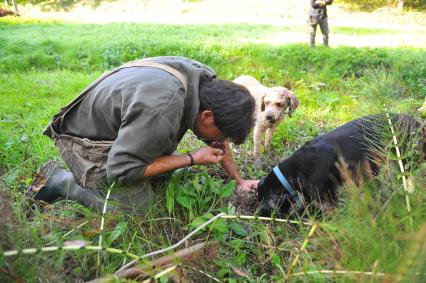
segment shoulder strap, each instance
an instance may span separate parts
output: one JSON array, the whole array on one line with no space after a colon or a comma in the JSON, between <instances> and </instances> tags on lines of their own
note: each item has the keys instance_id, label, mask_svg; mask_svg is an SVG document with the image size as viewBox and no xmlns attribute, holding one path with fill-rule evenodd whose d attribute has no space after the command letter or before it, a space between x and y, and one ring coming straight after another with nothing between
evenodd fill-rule
<instances>
[{"instance_id":1,"label":"shoulder strap","mask_svg":"<svg viewBox=\"0 0 426 283\"><path fill-rule=\"evenodd\" d=\"M103 73L98 79L93 82L81 92L79 96L78 96L68 105L61 109L61 113L64 114L67 112L82 100L86 95L86 94L94 88L101 82L106 78L115 73L125 68L136 67L152 67L160 69L165 71L175 76L182 84L184 87L186 93L187 91L187 81L185 77L179 72L175 69L169 66L152 61L146 60L138 60L136 61L132 61L124 64L114 70Z\"/></svg>"},{"instance_id":2,"label":"shoulder strap","mask_svg":"<svg viewBox=\"0 0 426 283\"><path fill-rule=\"evenodd\" d=\"M101 82L106 78L122 69L126 68L135 67L151 67L160 69L165 71L171 74L177 78L182 84L186 93L188 84L186 77L181 73L175 69L167 65L148 60L136 60L124 64L113 70L104 73L97 79L88 86L72 101L67 105L65 107L61 108L60 112L54 115L52 119L47 126L43 131L43 134L53 137L54 133L52 126L53 123L55 127L61 126L62 122L62 118L75 106L82 101L87 94L92 90Z\"/></svg>"},{"instance_id":3,"label":"shoulder strap","mask_svg":"<svg viewBox=\"0 0 426 283\"><path fill-rule=\"evenodd\" d=\"M183 76L180 72L173 68L167 65L158 63L154 61L148 60L136 60L138 61L134 61L126 63L119 67L119 69L131 67L152 67L156 68L161 69L175 76L181 82L184 87L184 88L187 93L187 81L184 75Z\"/></svg>"}]
</instances>

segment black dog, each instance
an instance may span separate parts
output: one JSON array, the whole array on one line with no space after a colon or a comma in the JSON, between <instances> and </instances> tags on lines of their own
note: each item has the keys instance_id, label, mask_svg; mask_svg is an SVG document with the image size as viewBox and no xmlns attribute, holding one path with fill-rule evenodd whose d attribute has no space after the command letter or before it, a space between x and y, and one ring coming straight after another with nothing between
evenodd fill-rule
<instances>
[{"instance_id":1,"label":"black dog","mask_svg":"<svg viewBox=\"0 0 426 283\"><path fill-rule=\"evenodd\" d=\"M319 203L334 204L337 199L337 188L350 177L356 184L361 178L375 176L379 172L381 152L392 142L392 137L384 133L391 133L388 117L384 115L373 115L363 117L345 124L330 132L319 136L308 142L274 168L270 174L260 180L258 190L258 199L263 202L260 214L264 216L270 215L272 210L279 208L282 214L288 214L291 208L302 209L302 196L306 203ZM422 125L412 117L404 115L393 115L389 117L400 143L406 143L413 140L420 133L420 158L426 159L426 140L424 124Z\"/></svg>"}]
</instances>

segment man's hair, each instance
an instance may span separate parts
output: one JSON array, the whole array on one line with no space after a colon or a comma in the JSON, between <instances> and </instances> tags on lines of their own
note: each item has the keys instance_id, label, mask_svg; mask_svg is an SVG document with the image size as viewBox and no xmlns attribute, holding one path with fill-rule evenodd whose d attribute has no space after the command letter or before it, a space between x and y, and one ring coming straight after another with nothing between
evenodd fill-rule
<instances>
[{"instance_id":1,"label":"man's hair","mask_svg":"<svg viewBox=\"0 0 426 283\"><path fill-rule=\"evenodd\" d=\"M213 112L214 116L215 124L221 132L235 144L239 144L243 143L252 128L254 121L255 100L244 86L226 80L212 79L202 79L200 82L199 94L200 92L200 111L209 110Z\"/></svg>"}]
</instances>

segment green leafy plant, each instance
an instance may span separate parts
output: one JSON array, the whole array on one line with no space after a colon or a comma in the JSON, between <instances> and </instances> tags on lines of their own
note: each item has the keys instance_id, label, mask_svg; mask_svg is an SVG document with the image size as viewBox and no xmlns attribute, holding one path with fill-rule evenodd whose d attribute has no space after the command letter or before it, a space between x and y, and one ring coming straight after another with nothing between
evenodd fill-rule
<instances>
[{"instance_id":1,"label":"green leafy plant","mask_svg":"<svg viewBox=\"0 0 426 283\"><path fill-rule=\"evenodd\" d=\"M235 187L235 182L231 181L224 185L222 182L209 177L206 173L194 175L191 182L182 182L182 175L178 173L172 176L168 184L166 191L166 203L168 211L170 214L174 213L176 207L175 204L176 202L186 215L191 222L196 217L217 210L220 206L222 200L231 196Z\"/></svg>"}]
</instances>

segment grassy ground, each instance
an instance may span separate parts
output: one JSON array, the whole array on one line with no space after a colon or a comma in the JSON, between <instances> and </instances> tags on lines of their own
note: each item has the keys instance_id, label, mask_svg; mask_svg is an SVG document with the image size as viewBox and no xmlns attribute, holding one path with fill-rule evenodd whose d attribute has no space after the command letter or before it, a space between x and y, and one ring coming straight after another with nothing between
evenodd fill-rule
<instances>
[{"instance_id":1,"label":"grassy ground","mask_svg":"<svg viewBox=\"0 0 426 283\"><path fill-rule=\"evenodd\" d=\"M302 104L293 117L283 122L274 136L272 153L264 155L261 167L253 166L250 140L235 158L244 176L252 178L263 176L272 165L311 138L354 118L367 114L382 112L384 104L393 112L403 112L417 115L415 109L421 105L426 91L426 50L411 48L359 48L343 46L327 49L321 47L312 50L305 44L280 45L263 40L277 32L277 27L269 25L229 24L225 25L77 24L37 20L20 20L5 18L0 20L0 170L2 189L0 196L0 205L5 212L0 224L0 246L4 250L55 245L78 239L96 245L100 235L100 217L75 203L60 202L46 208L33 207L23 193L37 167L47 159L60 159L51 141L41 136L40 132L51 116L101 73L126 61L149 56L172 55L186 56L208 64L216 70L221 78L232 79L242 74L254 75L266 85L291 84ZM305 250L299 251L312 226L240 220L220 220L190 240L189 244L207 240L220 241L214 259L202 259L181 266L186 278L195 282L212 281L201 270L224 282L260 282L279 281L292 272L289 280L314 282L381 281L383 276L343 274L339 275L306 274L320 270L340 270L386 273L385 278L390 281L421 282L417 272L426 273L426 252L425 247L426 221L425 163L410 169L415 191L410 197L411 213L407 211L400 175L389 154L389 164L378 178L365 184L361 190L348 185L342 194L342 203L332 214L320 217L320 225L310 238ZM198 167L195 172L182 172L174 176L168 187L159 187L159 201L144 218L122 214L106 216L106 227L103 233L104 246L122 249L140 255L168 246L178 241L208 218L220 212L233 213L236 209L227 201L232 189L216 176L223 174L215 167ZM103 252L97 265L97 253L92 251L62 251L28 256L0 257L0 281L23 279L30 281L83 281L114 272L122 265L124 256ZM360 36L387 33L380 29L342 27L335 32L352 36ZM188 136L178 150L183 152L198 145ZM376 192L384 186L394 192L382 200ZM288 32L299 32L296 26L288 28ZM306 215L308 221L315 221L314 216ZM406 152L406 156L414 156L415 152Z\"/></svg>"}]
</instances>

